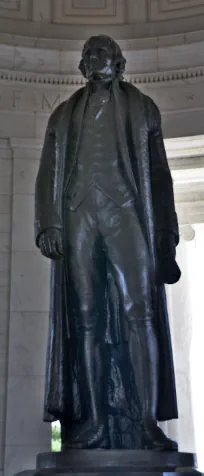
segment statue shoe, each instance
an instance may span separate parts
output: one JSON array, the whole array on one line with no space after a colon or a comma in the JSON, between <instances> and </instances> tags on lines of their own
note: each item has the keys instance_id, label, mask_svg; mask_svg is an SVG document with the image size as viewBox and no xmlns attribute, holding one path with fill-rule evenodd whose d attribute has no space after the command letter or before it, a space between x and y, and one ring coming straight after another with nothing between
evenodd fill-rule
<instances>
[{"instance_id":1,"label":"statue shoe","mask_svg":"<svg viewBox=\"0 0 204 476\"><path fill-rule=\"evenodd\" d=\"M178 446L177 442L167 437L164 433L160 427L158 427L156 423L155 424L147 425L145 429L144 428L143 439L143 443L144 449L151 449L157 451L178 451Z\"/></svg>"},{"instance_id":2,"label":"statue shoe","mask_svg":"<svg viewBox=\"0 0 204 476\"><path fill-rule=\"evenodd\" d=\"M70 436L68 440L63 443L62 447L62 451L69 449L87 449L102 448L106 449L110 448L110 443L107 430L103 422L96 425L92 422L94 421L89 421L79 425Z\"/></svg>"}]
</instances>

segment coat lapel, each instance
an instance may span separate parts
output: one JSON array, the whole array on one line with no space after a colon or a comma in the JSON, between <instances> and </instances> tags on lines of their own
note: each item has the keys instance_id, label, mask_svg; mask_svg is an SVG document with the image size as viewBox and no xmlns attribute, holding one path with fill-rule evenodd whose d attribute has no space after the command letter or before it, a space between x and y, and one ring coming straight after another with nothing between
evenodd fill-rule
<instances>
[{"instance_id":1,"label":"coat lapel","mask_svg":"<svg viewBox=\"0 0 204 476\"><path fill-rule=\"evenodd\" d=\"M149 149L149 133L146 112L144 102L144 95L141 94L139 90L134 87L128 87L127 90L129 102L130 120L133 144L134 144L135 157L137 164L138 182L143 212L143 218L146 231L154 273L153 279L155 280L156 265L155 248L154 223L153 213L152 198L150 172Z\"/></svg>"},{"instance_id":2,"label":"coat lapel","mask_svg":"<svg viewBox=\"0 0 204 476\"><path fill-rule=\"evenodd\" d=\"M134 192L137 197L138 192L137 187L133 173L132 168L126 137L125 126L123 118L124 114L122 108L120 98L121 93L120 88L118 81L113 82L113 93L115 105L115 115L117 134L117 139L119 146L120 153L122 157L122 161L128 178Z\"/></svg>"},{"instance_id":3,"label":"coat lapel","mask_svg":"<svg viewBox=\"0 0 204 476\"><path fill-rule=\"evenodd\" d=\"M67 185L75 163L80 139L85 109L87 101L89 96L90 90L89 83L87 83L86 87L76 93L67 103L63 112L59 128L60 132L60 139L59 143L62 144L61 154L63 163L63 175L64 177L65 165L65 160L67 160L67 150L69 137L69 133L68 133L71 121L71 119L74 107L78 101L82 97L80 122L78 126L77 134L78 134L76 142L76 146L74 154L74 157L72 157L72 161L68 175L63 185L63 191L66 191Z\"/></svg>"},{"instance_id":4,"label":"coat lapel","mask_svg":"<svg viewBox=\"0 0 204 476\"><path fill-rule=\"evenodd\" d=\"M153 211L152 206L149 161L148 134L148 128L146 115L143 101L143 97L139 90L123 82L119 84L117 82L113 87L117 111L116 115L118 134L119 147L123 157L123 163L126 169L127 174L134 191L138 192L137 188L138 186L142 212L143 213L142 220L146 230L146 234L151 254L151 258L155 268L154 230L153 221ZM120 85L127 95L128 101L128 107L131 130L132 139L134 147L133 157L130 158L129 154L124 126L122 118L123 116L120 103L119 91ZM137 176L134 175L133 168L133 163L135 164L135 168Z\"/></svg>"}]
</instances>

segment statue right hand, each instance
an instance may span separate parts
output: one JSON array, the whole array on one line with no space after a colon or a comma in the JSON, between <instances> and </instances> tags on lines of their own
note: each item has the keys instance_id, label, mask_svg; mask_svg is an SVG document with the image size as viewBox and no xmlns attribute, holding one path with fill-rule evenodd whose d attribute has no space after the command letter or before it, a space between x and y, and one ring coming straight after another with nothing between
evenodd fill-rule
<instances>
[{"instance_id":1,"label":"statue right hand","mask_svg":"<svg viewBox=\"0 0 204 476\"><path fill-rule=\"evenodd\" d=\"M42 233L39 238L39 247L43 256L55 260L60 259L63 255L62 233L63 232L59 229L55 228L50 228L42 232Z\"/></svg>"}]
</instances>

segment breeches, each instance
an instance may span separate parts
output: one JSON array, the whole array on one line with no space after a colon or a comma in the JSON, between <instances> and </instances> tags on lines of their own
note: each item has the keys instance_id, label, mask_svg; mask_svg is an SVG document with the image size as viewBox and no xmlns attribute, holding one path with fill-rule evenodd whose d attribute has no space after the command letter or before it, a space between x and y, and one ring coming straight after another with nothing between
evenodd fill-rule
<instances>
[{"instance_id":1,"label":"breeches","mask_svg":"<svg viewBox=\"0 0 204 476\"><path fill-rule=\"evenodd\" d=\"M77 324L82 332L97 332L101 323L101 316L105 316L106 289L107 285L107 270L111 273L118 291L124 315L129 323L138 325L141 321L152 319L151 277L150 262L147 244L138 217L134 200L130 201L120 207L98 188L93 188L75 212L65 209L65 228L64 232L66 267L68 275L68 291L72 296L72 304L76 310Z\"/></svg>"}]
</instances>

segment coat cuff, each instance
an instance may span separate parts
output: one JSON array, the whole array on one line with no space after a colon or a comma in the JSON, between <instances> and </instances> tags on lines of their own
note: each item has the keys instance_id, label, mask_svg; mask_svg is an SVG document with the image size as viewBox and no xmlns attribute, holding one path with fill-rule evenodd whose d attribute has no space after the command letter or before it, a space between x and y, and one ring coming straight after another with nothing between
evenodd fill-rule
<instances>
[{"instance_id":1,"label":"coat cuff","mask_svg":"<svg viewBox=\"0 0 204 476\"><path fill-rule=\"evenodd\" d=\"M53 206L51 211L48 206L43 206L38 208L36 212L36 216L34 225L35 231L35 238L36 246L39 247L39 238L41 234L45 231L50 228L62 229L62 225L61 220L58 214L54 211L53 210Z\"/></svg>"},{"instance_id":2,"label":"coat cuff","mask_svg":"<svg viewBox=\"0 0 204 476\"><path fill-rule=\"evenodd\" d=\"M50 226L52 227L48 227L42 230L36 235L35 240L36 245L39 249L40 246L39 243L41 235L49 229L57 229L61 230L62 228L58 226Z\"/></svg>"}]
</instances>

